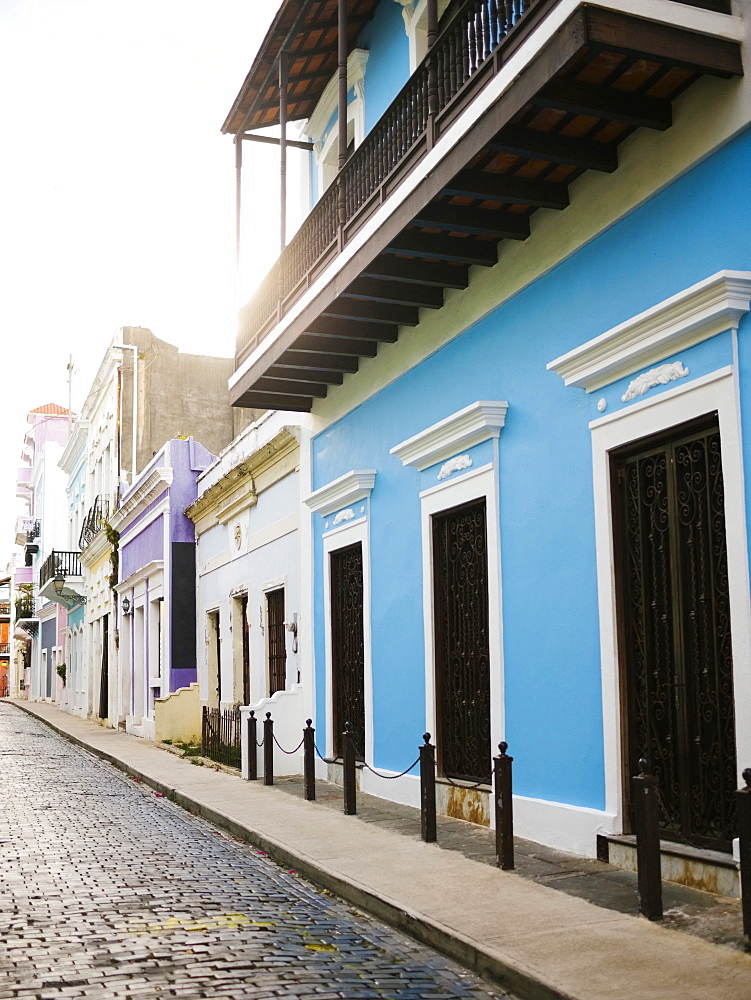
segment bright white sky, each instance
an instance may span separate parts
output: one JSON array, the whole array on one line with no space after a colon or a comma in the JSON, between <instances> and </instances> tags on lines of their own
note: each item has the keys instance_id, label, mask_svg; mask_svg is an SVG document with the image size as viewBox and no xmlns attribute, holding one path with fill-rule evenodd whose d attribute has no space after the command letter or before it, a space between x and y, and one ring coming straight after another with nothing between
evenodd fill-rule
<instances>
[{"instance_id":1,"label":"bright white sky","mask_svg":"<svg viewBox=\"0 0 751 1000\"><path fill-rule=\"evenodd\" d=\"M74 355L73 407L77 412L116 327L141 324L187 352L232 355L234 348L236 294L234 280L234 147L219 131L280 0L0 0L0 311L3 431L0 438L0 569L10 555L16 520L15 479L28 410L51 401L67 405L67 362ZM250 265L258 278L277 254L278 183L272 147L244 147L252 158L244 197L260 209L254 229L259 235Z\"/></svg>"}]
</instances>

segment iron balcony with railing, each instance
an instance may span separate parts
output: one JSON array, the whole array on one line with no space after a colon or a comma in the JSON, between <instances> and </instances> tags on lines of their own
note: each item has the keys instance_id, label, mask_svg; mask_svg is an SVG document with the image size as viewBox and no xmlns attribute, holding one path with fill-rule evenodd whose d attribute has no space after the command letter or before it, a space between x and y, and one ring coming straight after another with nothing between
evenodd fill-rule
<instances>
[{"instance_id":1,"label":"iron balcony with railing","mask_svg":"<svg viewBox=\"0 0 751 1000\"><path fill-rule=\"evenodd\" d=\"M5 616L10 616L10 601L6 600L0 600L0 617Z\"/></svg>"},{"instance_id":2,"label":"iron balcony with railing","mask_svg":"<svg viewBox=\"0 0 751 1000\"><path fill-rule=\"evenodd\" d=\"M467 288L469 267L497 264L499 241L527 239L533 212L540 207L561 210L568 206L568 185L585 170L616 171L619 144L637 128L668 129L672 121L671 102L704 73L729 79L744 72L729 0L678 0L678 4L657 4L648 21L630 13L630 4L613 0L601 8L568 0L469 0L450 6L431 48L373 129L351 155L240 314L231 398L235 405L304 410L357 367L359 357L374 357L379 343L395 342L400 327L417 325L419 308L441 308L445 288ZM324 52L328 5L307 3L290 30L268 37L223 129L241 138L244 131L300 116L312 103L310 60ZM248 81L284 48L291 70L287 114L270 118L272 85L253 90ZM515 75L509 85L504 76L514 59ZM338 0L356 11L358 0Z\"/></svg>"},{"instance_id":3,"label":"iron balcony with railing","mask_svg":"<svg viewBox=\"0 0 751 1000\"><path fill-rule=\"evenodd\" d=\"M35 613L35 600L33 596L25 595L15 600L15 615L16 621L29 618L33 618Z\"/></svg>"},{"instance_id":4,"label":"iron balcony with railing","mask_svg":"<svg viewBox=\"0 0 751 1000\"><path fill-rule=\"evenodd\" d=\"M82 551L96 536L106 526L110 512L109 496L99 495L85 517L79 537L79 547Z\"/></svg>"},{"instance_id":5,"label":"iron balcony with railing","mask_svg":"<svg viewBox=\"0 0 751 1000\"><path fill-rule=\"evenodd\" d=\"M67 551L53 550L42 565L39 578L40 591L48 581L53 579L60 573L64 578L81 577L82 573L80 559L80 553L76 551Z\"/></svg>"}]
</instances>

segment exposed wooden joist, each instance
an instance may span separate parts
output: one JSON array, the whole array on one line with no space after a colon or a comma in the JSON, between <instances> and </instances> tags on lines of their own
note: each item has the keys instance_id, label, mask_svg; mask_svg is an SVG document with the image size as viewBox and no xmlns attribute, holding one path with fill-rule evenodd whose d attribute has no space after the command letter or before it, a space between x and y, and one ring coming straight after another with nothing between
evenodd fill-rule
<instances>
[{"instance_id":1,"label":"exposed wooden joist","mask_svg":"<svg viewBox=\"0 0 751 1000\"><path fill-rule=\"evenodd\" d=\"M352 282L343 294L344 297L364 300L388 302L405 305L437 309L443 306L443 288L409 282L391 281L362 277Z\"/></svg>"},{"instance_id":2,"label":"exposed wooden joist","mask_svg":"<svg viewBox=\"0 0 751 1000\"><path fill-rule=\"evenodd\" d=\"M414 283L441 288L465 289L469 282L467 265L460 266L447 263L429 263L419 260L408 260L381 255L363 265L361 275L376 280L390 280L395 279L403 283Z\"/></svg>"},{"instance_id":3,"label":"exposed wooden joist","mask_svg":"<svg viewBox=\"0 0 751 1000\"><path fill-rule=\"evenodd\" d=\"M539 208L562 209L568 206L569 202L568 190L566 185L506 175L487 173L481 170L464 170L451 179L443 188L444 193L513 204L524 204Z\"/></svg>"},{"instance_id":4,"label":"exposed wooden joist","mask_svg":"<svg viewBox=\"0 0 751 1000\"><path fill-rule=\"evenodd\" d=\"M416 326L419 320L417 307L409 306L385 302L366 301L348 298L340 296L327 307L323 315L344 318L353 318L382 323L412 326Z\"/></svg>"},{"instance_id":5,"label":"exposed wooden joist","mask_svg":"<svg viewBox=\"0 0 751 1000\"><path fill-rule=\"evenodd\" d=\"M315 370L326 374L349 373L357 373L359 366L358 355L335 354L328 351L316 353L309 350L304 351L291 349L283 352L274 363L274 367L303 368L310 372ZM327 344L327 348L331 345Z\"/></svg>"},{"instance_id":6,"label":"exposed wooden joist","mask_svg":"<svg viewBox=\"0 0 751 1000\"><path fill-rule=\"evenodd\" d=\"M524 157L542 159L555 163L569 164L580 168L611 172L618 168L617 149L613 146L560 134L544 132L519 126L508 126L486 147L493 153L508 153Z\"/></svg>"},{"instance_id":7,"label":"exposed wooden joist","mask_svg":"<svg viewBox=\"0 0 751 1000\"><path fill-rule=\"evenodd\" d=\"M304 333L295 340L294 347L295 353L303 353L310 352L316 355L324 355L329 353L333 356L348 355L356 357L375 357L377 353L377 341L372 341L353 339L348 340Z\"/></svg>"},{"instance_id":8,"label":"exposed wooden joist","mask_svg":"<svg viewBox=\"0 0 751 1000\"><path fill-rule=\"evenodd\" d=\"M283 395L305 396L325 398L327 391L327 384L309 381L295 381L278 379L273 377L265 376L257 380L254 387L256 391L273 393Z\"/></svg>"},{"instance_id":9,"label":"exposed wooden joist","mask_svg":"<svg viewBox=\"0 0 751 1000\"><path fill-rule=\"evenodd\" d=\"M427 259L458 261L471 265L492 266L497 263L497 244L491 242L483 243L471 238L454 237L446 235L432 235L411 230L398 235L386 250L391 253L407 253Z\"/></svg>"},{"instance_id":10,"label":"exposed wooden joist","mask_svg":"<svg viewBox=\"0 0 751 1000\"><path fill-rule=\"evenodd\" d=\"M449 204L442 202L431 202L422 209L413 221L413 225L440 229L448 231L491 236L498 239L510 239L523 240L529 236L529 221L527 217L498 211Z\"/></svg>"},{"instance_id":11,"label":"exposed wooden joist","mask_svg":"<svg viewBox=\"0 0 751 1000\"><path fill-rule=\"evenodd\" d=\"M369 322L352 318L344 319L331 316L321 315L308 322L306 331L326 338L348 340L359 339L366 342L395 342L398 336L398 328L397 324L377 323Z\"/></svg>"},{"instance_id":12,"label":"exposed wooden joist","mask_svg":"<svg viewBox=\"0 0 751 1000\"><path fill-rule=\"evenodd\" d=\"M308 381L320 383L342 385L344 376L342 372L336 371L312 369L307 367L285 367L282 363L269 366L268 374L276 379L294 381Z\"/></svg>"},{"instance_id":13,"label":"exposed wooden joist","mask_svg":"<svg viewBox=\"0 0 751 1000\"><path fill-rule=\"evenodd\" d=\"M647 127L659 130L667 130L672 122L672 109L669 101L657 99L603 87L598 87L572 80L556 79L542 89L533 99L533 103L541 106L618 122L639 127Z\"/></svg>"},{"instance_id":14,"label":"exposed wooden joist","mask_svg":"<svg viewBox=\"0 0 751 1000\"><path fill-rule=\"evenodd\" d=\"M233 405L247 408L260 409L270 409L287 410L297 412L310 412L312 405L312 397L306 397L290 395L278 395L253 391L247 391L238 397Z\"/></svg>"}]
</instances>

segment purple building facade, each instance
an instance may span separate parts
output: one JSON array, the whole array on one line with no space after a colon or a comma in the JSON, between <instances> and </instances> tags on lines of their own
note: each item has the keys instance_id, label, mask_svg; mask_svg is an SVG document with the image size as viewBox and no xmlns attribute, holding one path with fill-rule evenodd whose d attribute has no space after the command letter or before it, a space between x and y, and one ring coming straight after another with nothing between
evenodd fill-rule
<instances>
[{"instance_id":1,"label":"purple building facade","mask_svg":"<svg viewBox=\"0 0 751 1000\"><path fill-rule=\"evenodd\" d=\"M119 534L119 571L116 645L118 714L128 732L154 740L155 703L196 681L196 575L194 526L183 511L197 497L196 478L213 460L213 455L191 437L168 441L125 495L110 524Z\"/></svg>"}]
</instances>

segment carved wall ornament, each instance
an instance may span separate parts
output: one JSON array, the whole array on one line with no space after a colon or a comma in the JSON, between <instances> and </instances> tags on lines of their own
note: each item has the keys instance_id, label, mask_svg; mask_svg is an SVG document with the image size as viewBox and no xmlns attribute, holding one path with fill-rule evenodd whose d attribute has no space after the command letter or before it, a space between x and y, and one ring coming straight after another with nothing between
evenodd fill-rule
<instances>
[{"instance_id":1,"label":"carved wall ornament","mask_svg":"<svg viewBox=\"0 0 751 1000\"><path fill-rule=\"evenodd\" d=\"M466 469L472 466L473 463L471 457L467 454L463 454L455 456L444 463L441 467L437 477L439 481L443 480L451 476L454 472Z\"/></svg>"},{"instance_id":2,"label":"carved wall ornament","mask_svg":"<svg viewBox=\"0 0 751 1000\"><path fill-rule=\"evenodd\" d=\"M621 398L624 403L644 394L650 389L659 385L664 385L689 375L689 369L685 368L681 361L662 365L641 374L631 381L626 391Z\"/></svg>"},{"instance_id":3,"label":"carved wall ornament","mask_svg":"<svg viewBox=\"0 0 751 1000\"><path fill-rule=\"evenodd\" d=\"M236 524L234 531L234 539L236 548L239 549L241 545L242 539L242 530L240 524Z\"/></svg>"},{"instance_id":4,"label":"carved wall ornament","mask_svg":"<svg viewBox=\"0 0 751 1000\"><path fill-rule=\"evenodd\" d=\"M355 515L353 510L351 508L347 508L338 512L333 519L333 525L336 526L341 523L347 521L354 519Z\"/></svg>"}]
</instances>

